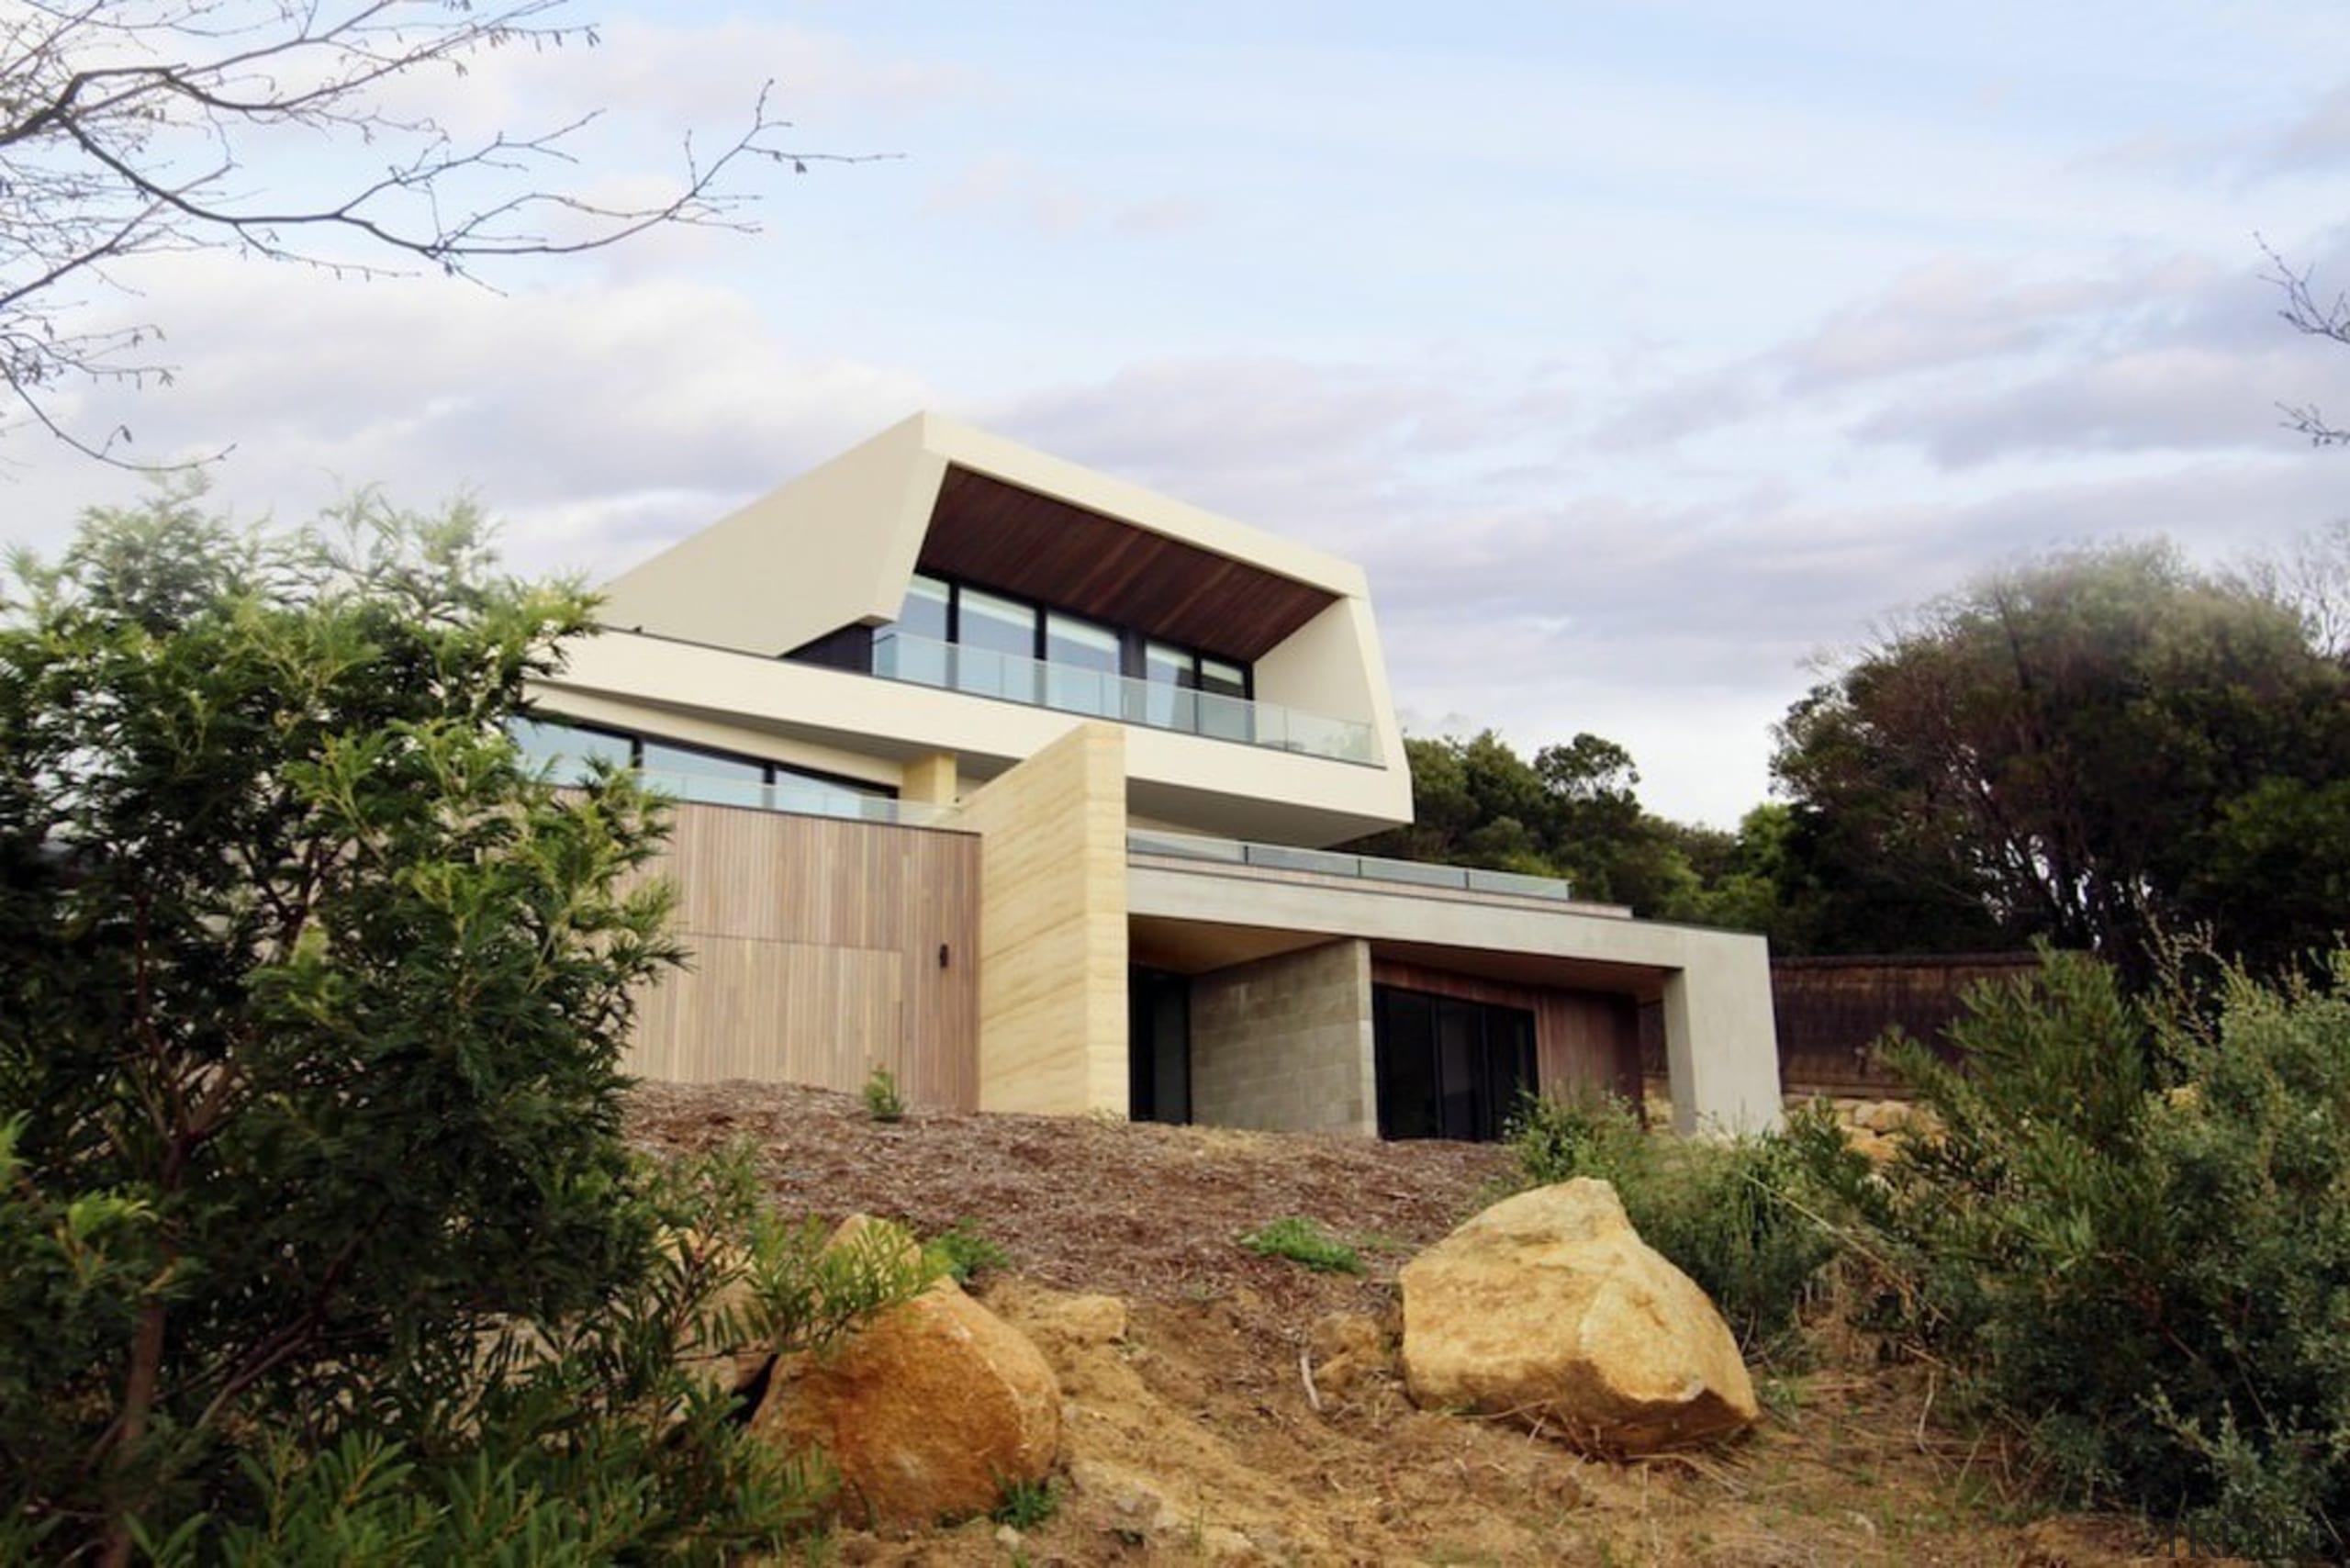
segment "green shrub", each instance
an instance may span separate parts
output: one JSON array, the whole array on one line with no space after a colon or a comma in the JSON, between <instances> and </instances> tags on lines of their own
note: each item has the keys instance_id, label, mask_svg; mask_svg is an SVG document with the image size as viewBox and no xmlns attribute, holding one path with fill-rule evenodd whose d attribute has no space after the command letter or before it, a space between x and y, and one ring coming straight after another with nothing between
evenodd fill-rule
<instances>
[{"instance_id":1,"label":"green shrub","mask_svg":"<svg viewBox=\"0 0 2350 1568\"><path fill-rule=\"evenodd\" d=\"M871 1118L880 1123L896 1123L903 1118L906 1107L893 1073L885 1066L876 1064L862 1089L863 1101Z\"/></svg>"},{"instance_id":2,"label":"green shrub","mask_svg":"<svg viewBox=\"0 0 2350 1568\"><path fill-rule=\"evenodd\" d=\"M748 1442L725 1406L677 1367L677 1354L738 1332L782 1345L819 1343L912 1285L906 1269L766 1217L744 1162L655 1170L625 1148L621 1058L642 990L677 961L666 885L647 875L666 833L666 806L618 772L562 790L525 765L504 727L593 611L576 588L495 576L472 514L415 519L363 498L318 530L277 540L239 534L202 514L185 487L134 511L95 511L57 566L19 558L0 588L0 1558L127 1562L140 1548L167 1562L688 1559L768 1544L804 1517L817 1478ZM738 1279L753 1287L744 1309L719 1306Z\"/></svg>"},{"instance_id":3,"label":"green shrub","mask_svg":"<svg viewBox=\"0 0 2350 1568\"><path fill-rule=\"evenodd\" d=\"M1650 1136L1629 1105L1608 1095L1561 1100L1528 1096L1505 1134L1522 1185L1533 1187L1588 1176L1611 1183L1640 1237L1705 1289L1750 1354L1786 1351L1800 1310L1840 1243L1821 1217L1816 1170L1854 1159L1825 1111L1798 1112L1783 1131L1724 1141Z\"/></svg>"},{"instance_id":4,"label":"green shrub","mask_svg":"<svg viewBox=\"0 0 2350 1568\"><path fill-rule=\"evenodd\" d=\"M968 1283L979 1271L1007 1268L1013 1258L1006 1249L976 1228L968 1218L959 1220L947 1230L931 1238L925 1247L940 1269L959 1283Z\"/></svg>"},{"instance_id":5,"label":"green shrub","mask_svg":"<svg viewBox=\"0 0 2350 1568\"><path fill-rule=\"evenodd\" d=\"M1060 1501L1060 1488L1058 1478L1048 1476L1040 1481L1011 1481L1002 1485L998 1505L990 1517L994 1522L1023 1530L1035 1529L1050 1521L1057 1515Z\"/></svg>"},{"instance_id":6,"label":"green shrub","mask_svg":"<svg viewBox=\"0 0 2350 1568\"><path fill-rule=\"evenodd\" d=\"M1907 1329L1970 1372L1978 1399L2024 1427L2051 1471L2085 1502L2124 1503L2255 1557L2342 1556L2350 1518L2350 955L2337 956L2324 983L2267 988L2230 970L2199 995L2176 985L2143 1006L2132 1005L2103 965L2053 952L2034 977L1975 990L1952 1034L1970 1063L1962 1074L1910 1042L1892 1053L1943 1129L1937 1138L1908 1137L1873 1218L1872 1251L1894 1266Z\"/></svg>"},{"instance_id":7,"label":"green shrub","mask_svg":"<svg viewBox=\"0 0 2350 1568\"><path fill-rule=\"evenodd\" d=\"M1315 1271L1361 1273L1364 1268L1357 1249L1331 1233L1312 1218L1292 1215L1278 1218L1237 1238L1238 1245L1260 1256L1286 1259Z\"/></svg>"}]
</instances>

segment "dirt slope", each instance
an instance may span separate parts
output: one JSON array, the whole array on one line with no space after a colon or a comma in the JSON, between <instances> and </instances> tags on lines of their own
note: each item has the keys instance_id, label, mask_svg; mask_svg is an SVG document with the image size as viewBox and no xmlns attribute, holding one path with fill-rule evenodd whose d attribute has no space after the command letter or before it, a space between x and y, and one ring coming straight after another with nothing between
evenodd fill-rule
<instances>
[{"instance_id":1,"label":"dirt slope","mask_svg":"<svg viewBox=\"0 0 2350 1568\"><path fill-rule=\"evenodd\" d=\"M1505 1167L1493 1148L1226 1132L1071 1119L912 1112L897 1125L874 1123L855 1098L779 1085L642 1086L633 1098L634 1136L647 1149L679 1152L748 1138L778 1206L831 1219L859 1211L901 1218L927 1235L966 1219L1012 1254L1010 1269L979 1280L980 1297L1032 1334L1055 1367L1069 1402L1069 1484L1054 1519L1016 1538L982 1520L897 1540L849 1533L834 1542L843 1562L956 1563L1174 1562L1360 1563L2091 1564L2159 1551L2124 1527L2094 1522L2017 1527L1998 1449L1934 1423L1930 1379L1834 1361L1792 1376L1761 1376L1773 1414L1752 1439L1717 1454L1626 1466L1588 1462L1507 1426L1416 1411L1381 1359L1351 1377L1343 1365L1309 1383L1300 1359L1328 1368L1329 1314L1370 1315L1393 1334L1395 1270L1472 1211ZM1365 1276L1320 1274L1236 1247L1237 1234L1292 1213L1315 1217L1361 1244ZM1082 1294L1117 1295L1129 1308L1124 1336L1107 1340Z\"/></svg>"}]
</instances>

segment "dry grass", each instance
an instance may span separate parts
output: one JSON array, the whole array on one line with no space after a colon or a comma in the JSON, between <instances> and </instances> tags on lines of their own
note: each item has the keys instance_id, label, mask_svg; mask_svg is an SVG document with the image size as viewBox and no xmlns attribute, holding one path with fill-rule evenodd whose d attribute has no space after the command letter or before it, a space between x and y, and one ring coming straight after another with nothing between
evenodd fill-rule
<instances>
[{"instance_id":1,"label":"dry grass","mask_svg":"<svg viewBox=\"0 0 2350 1568\"><path fill-rule=\"evenodd\" d=\"M1066 1460L1076 1479L1056 1518L1018 1543L1034 1564L1194 1560L1323 1563L1721 1563L1760 1568L1855 1564L2090 1564L2157 1556L2157 1544L2123 1521L2025 1524L2029 1493L1997 1439L1953 1425L1941 1376L1930 1366L1876 1367L1866 1341L1829 1332L1811 1370L1765 1381L1773 1413L1750 1439L1722 1450L1620 1466L1590 1462L1507 1423L1460 1419L1412 1407L1389 1364L1311 1383L1299 1368L1316 1319L1334 1312L1367 1314L1396 1331L1395 1270L1464 1216L1506 1169L1497 1149L910 1110L898 1124L874 1123L854 1097L779 1085L643 1086L633 1098L634 1137L647 1149L676 1152L747 1137L778 1205L831 1218L859 1211L900 1218L930 1234L967 1218L1012 1254L1007 1273L979 1282L982 1297L1029 1331L1055 1365L1071 1409ZM1362 1248L1364 1276L1319 1273L1237 1246L1236 1236L1281 1215L1308 1215ZM845 1562L1007 1563L1012 1553L984 1524L891 1540L854 1534L834 1543ZM1132 1308L1128 1335L1105 1346L1062 1330L1069 1293L1114 1294Z\"/></svg>"}]
</instances>

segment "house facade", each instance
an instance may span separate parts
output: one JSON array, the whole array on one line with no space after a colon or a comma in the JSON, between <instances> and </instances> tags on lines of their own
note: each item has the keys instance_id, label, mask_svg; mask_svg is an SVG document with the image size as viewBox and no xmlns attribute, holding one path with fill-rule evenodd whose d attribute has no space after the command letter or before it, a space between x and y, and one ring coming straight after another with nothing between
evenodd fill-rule
<instances>
[{"instance_id":1,"label":"house facade","mask_svg":"<svg viewBox=\"0 0 2350 1568\"><path fill-rule=\"evenodd\" d=\"M650 1077L777 1078L852 1089L885 1065L916 1098L950 1105L1398 1136L1493 1137L1519 1091L1598 1083L1638 1093L1639 1009L1661 1008L1676 1117L1684 1127L1767 1126L1779 1106L1767 953L1760 937L1636 920L1547 879L1372 859L1328 848L1410 819L1411 786L1363 572L1355 565L952 422L920 414L689 537L608 584L601 629L536 689L523 743L561 767L593 756L635 764L682 802L669 860L696 965L646 999L632 1067Z\"/></svg>"}]
</instances>

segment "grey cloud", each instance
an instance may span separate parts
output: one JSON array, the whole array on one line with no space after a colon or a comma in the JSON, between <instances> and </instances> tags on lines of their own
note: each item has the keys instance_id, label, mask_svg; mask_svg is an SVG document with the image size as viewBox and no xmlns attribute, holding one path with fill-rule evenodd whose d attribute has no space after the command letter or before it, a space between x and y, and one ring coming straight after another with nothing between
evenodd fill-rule
<instances>
[{"instance_id":1,"label":"grey cloud","mask_svg":"<svg viewBox=\"0 0 2350 1568\"><path fill-rule=\"evenodd\" d=\"M2255 162L2258 172L2268 174L2287 173L2314 168L2337 168L2350 151L2350 83L2322 95L2296 119L2283 129L2261 151Z\"/></svg>"},{"instance_id":2,"label":"grey cloud","mask_svg":"<svg viewBox=\"0 0 2350 1568\"><path fill-rule=\"evenodd\" d=\"M2311 385L2308 364L2283 353L2230 354L2198 349L2156 349L2076 364L2012 386L1898 403L1855 427L1863 439L1918 443L1945 467L1960 467L2020 454L2160 451L2181 452L2274 447L2288 439L2280 432L2277 404L2297 399Z\"/></svg>"}]
</instances>

